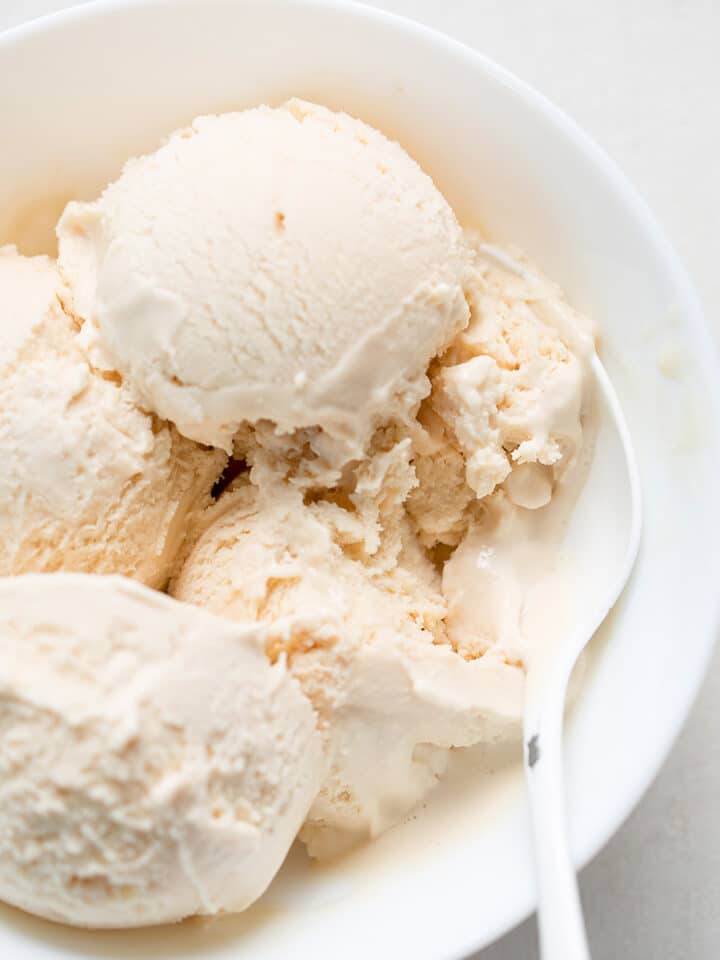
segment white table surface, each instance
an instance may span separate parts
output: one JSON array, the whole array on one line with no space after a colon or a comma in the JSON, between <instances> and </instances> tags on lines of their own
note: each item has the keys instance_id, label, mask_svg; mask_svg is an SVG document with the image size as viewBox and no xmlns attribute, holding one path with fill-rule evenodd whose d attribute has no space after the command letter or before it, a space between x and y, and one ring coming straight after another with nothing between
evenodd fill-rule
<instances>
[{"instance_id":1,"label":"white table surface","mask_svg":"<svg viewBox=\"0 0 720 960\"><path fill-rule=\"evenodd\" d=\"M371 4L423 21L486 53L540 89L575 118L616 158L659 216L696 281L710 321L720 343L720 253L716 230L720 219L720 55L720 0L386 0ZM715 705L720 699L720 655L716 659L689 722L659 778L622 829L583 874L581 882L594 960L716 960L720 955L720 741ZM537 954L533 924L527 922L474 960L528 960ZM72 4L72 0L0 0L0 29Z\"/></svg>"}]
</instances>

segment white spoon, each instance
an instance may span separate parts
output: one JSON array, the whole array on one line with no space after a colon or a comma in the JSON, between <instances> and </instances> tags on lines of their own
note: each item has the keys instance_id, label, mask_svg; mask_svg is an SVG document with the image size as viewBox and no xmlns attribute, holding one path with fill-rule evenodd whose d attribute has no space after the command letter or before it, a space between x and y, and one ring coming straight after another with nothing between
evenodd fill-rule
<instances>
[{"instance_id":1,"label":"white spoon","mask_svg":"<svg viewBox=\"0 0 720 960\"><path fill-rule=\"evenodd\" d=\"M574 609L581 613L566 636L560 637L554 655L539 666L528 670L524 718L525 766L533 833L539 899L538 916L541 956L547 960L586 960L589 955L575 871L569 852L565 818L562 749L563 718L568 679L579 656L616 602L629 577L637 554L642 523L639 476L627 426L616 393L599 358L592 360L600 419L592 464L571 517L563 545L577 559L572 593Z\"/></svg>"}]
</instances>

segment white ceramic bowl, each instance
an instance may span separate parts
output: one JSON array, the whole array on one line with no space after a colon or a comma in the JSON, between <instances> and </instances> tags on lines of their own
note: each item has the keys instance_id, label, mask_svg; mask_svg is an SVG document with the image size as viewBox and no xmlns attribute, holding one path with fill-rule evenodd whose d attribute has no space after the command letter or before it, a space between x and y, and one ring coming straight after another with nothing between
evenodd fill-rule
<instances>
[{"instance_id":1,"label":"white ceramic bowl","mask_svg":"<svg viewBox=\"0 0 720 960\"><path fill-rule=\"evenodd\" d=\"M29 249L66 196L94 196L130 154L153 147L165 134L202 112L226 110L297 95L347 109L398 139L433 176L464 222L478 224L494 239L518 241L567 290L574 304L594 315L603 332L604 357L625 406L639 457L646 505L644 542L632 582L596 647L593 666L568 733L567 763L572 842L578 862L585 862L609 839L655 775L683 722L707 665L718 618L720 547L717 494L719 410L714 352L693 290L656 222L616 168L588 138L548 102L488 60L435 33L374 10L318 1L143 0L92 5L0 35L0 231L0 240L21 236ZM297 852L263 901L246 915L210 925L199 923L163 930L97 935L59 928L6 909L0 910L0 955L16 959L53 957L204 958L375 957L457 958L489 942L528 914L534 903L528 827L519 768L499 755L464 761L423 810L378 842L333 867L310 867Z\"/></svg>"}]
</instances>

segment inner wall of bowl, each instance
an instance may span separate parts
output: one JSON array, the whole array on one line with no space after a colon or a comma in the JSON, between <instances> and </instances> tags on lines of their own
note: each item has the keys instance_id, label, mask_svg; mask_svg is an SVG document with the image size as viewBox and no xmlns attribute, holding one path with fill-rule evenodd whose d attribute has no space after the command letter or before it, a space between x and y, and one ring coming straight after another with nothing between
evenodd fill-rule
<instances>
[{"instance_id":1,"label":"inner wall of bowl","mask_svg":"<svg viewBox=\"0 0 720 960\"><path fill-rule=\"evenodd\" d=\"M93 198L129 156L148 150L196 115L300 96L358 115L400 141L434 178L466 224L479 225L492 239L518 242L566 289L572 301L595 318L602 332L603 354L625 407L640 461L646 508L644 543L633 580L613 619L569 731L568 765L572 836L578 855L587 856L606 840L652 777L680 723L706 660L715 612L717 549L706 531L718 529L713 483L719 453L704 424L716 405L703 364L704 339L695 322L696 308L664 242L609 167L562 118L479 58L427 33L367 10L314 3L226 3L210 1L92 8L0 40L0 89L14 91L0 102L0 241L20 239L26 253L52 247L50 225L68 197ZM520 781L504 757L479 752L406 824L341 864L317 870L296 856L261 908L221 926L224 932L182 934L188 954L281 957L307 936L318 956L331 955L342 942L345 957L366 956L373 944L419 957L451 956L490 941L529 910L533 896L528 832ZM179 932L97 938L23 920L6 913L0 943L52 942L54 956L113 949L113 956L174 956Z\"/></svg>"}]
</instances>

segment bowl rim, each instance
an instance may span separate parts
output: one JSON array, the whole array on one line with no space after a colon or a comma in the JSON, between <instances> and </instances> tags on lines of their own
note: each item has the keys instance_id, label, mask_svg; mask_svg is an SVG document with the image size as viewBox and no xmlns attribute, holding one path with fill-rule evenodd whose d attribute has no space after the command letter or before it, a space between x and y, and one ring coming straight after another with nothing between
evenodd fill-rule
<instances>
[{"instance_id":1,"label":"bowl rim","mask_svg":"<svg viewBox=\"0 0 720 960\"><path fill-rule=\"evenodd\" d=\"M537 89L483 53L445 33L401 15L354 0L87 0L0 31L0 50L54 29L136 8L175 9L182 7L209 10L232 6L287 9L300 7L319 11L344 11L347 15L374 21L379 27L416 37L479 70L501 85L557 132L618 198L624 212L634 220L646 246L653 248L656 259L665 265L679 315L693 334L693 359L700 368L712 407L708 414L709 422L720 422L720 357L708 322L690 276L655 214L615 160L572 118ZM674 715L653 751L647 752L643 771L632 788L578 842L574 859L580 870L609 842L640 802L667 759L689 715L708 669L720 631L720 590L712 599L711 623L701 654L697 655L691 668L686 662L685 672L687 684L684 696L674 700ZM529 916L537 906L535 897L523 897L499 920L487 924L488 937L481 942L470 936L458 936L443 957L458 958L490 945ZM717 570L720 582L720 563Z\"/></svg>"}]
</instances>

